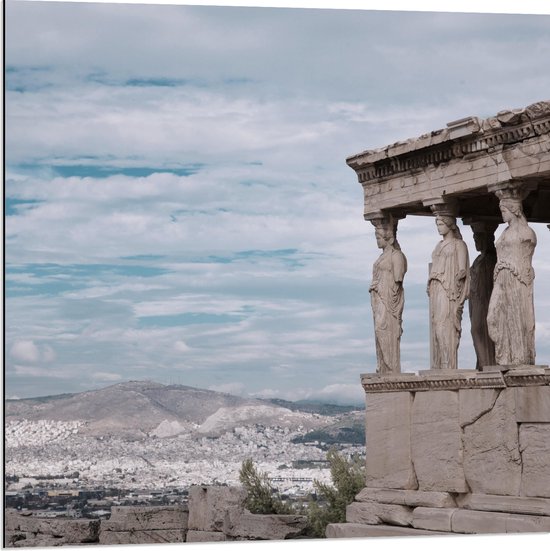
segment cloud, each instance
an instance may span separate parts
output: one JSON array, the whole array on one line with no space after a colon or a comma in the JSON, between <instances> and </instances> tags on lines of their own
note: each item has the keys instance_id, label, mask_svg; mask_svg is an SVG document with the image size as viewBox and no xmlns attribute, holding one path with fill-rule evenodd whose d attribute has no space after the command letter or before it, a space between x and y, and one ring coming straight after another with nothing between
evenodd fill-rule
<instances>
[{"instance_id":1,"label":"cloud","mask_svg":"<svg viewBox=\"0 0 550 551\"><path fill-rule=\"evenodd\" d=\"M50 345L37 346L32 340L17 340L12 346L10 350L10 355L14 360L29 363L37 363L42 362L49 363L55 360L56 356L55 352Z\"/></svg>"},{"instance_id":2,"label":"cloud","mask_svg":"<svg viewBox=\"0 0 550 551\"><path fill-rule=\"evenodd\" d=\"M190 348L184 341L180 340L179 340L174 343L174 349L178 352L184 353L189 352Z\"/></svg>"},{"instance_id":3,"label":"cloud","mask_svg":"<svg viewBox=\"0 0 550 551\"><path fill-rule=\"evenodd\" d=\"M40 358L40 354L38 348L33 341L17 341L12 347L10 352L13 358L21 361L33 363L37 362Z\"/></svg>"},{"instance_id":4,"label":"cloud","mask_svg":"<svg viewBox=\"0 0 550 551\"><path fill-rule=\"evenodd\" d=\"M328 385L317 391L311 393L308 398L311 399L316 399L320 401L342 404L363 404L365 399L364 391L360 383L354 384L337 383Z\"/></svg>"},{"instance_id":5,"label":"cloud","mask_svg":"<svg viewBox=\"0 0 550 551\"><path fill-rule=\"evenodd\" d=\"M19 365L13 365L13 371L16 375L21 376L41 378L66 379L71 377L67 369L60 369L47 367L39 367Z\"/></svg>"},{"instance_id":6,"label":"cloud","mask_svg":"<svg viewBox=\"0 0 550 551\"><path fill-rule=\"evenodd\" d=\"M119 373L105 372L95 372L90 376L93 380L101 382L110 382L119 381L123 378Z\"/></svg>"},{"instance_id":7,"label":"cloud","mask_svg":"<svg viewBox=\"0 0 550 551\"><path fill-rule=\"evenodd\" d=\"M281 398L293 401L303 400L344 405L364 405L365 395L360 382L356 384L351 384L339 383L331 384L319 389L304 388L282 391L276 388L265 388L249 394L258 398Z\"/></svg>"},{"instance_id":8,"label":"cloud","mask_svg":"<svg viewBox=\"0 0 550 551\"><path fill-rule=\"evenodd\" d=\"M7 6L6 185L6 345L15 364L43 368L41 362L54 362L66 379L55 381L63 391L96 382L92 373L140 379L148 372L152 378L197 386L242 384L245 395L266 388L276 396L352 398L359 373L376 369L368 287L377 251L373 227L363 221L363 189L344 160L348 155L444 127L447 122L471 115L491 115L502 108L528 105L550 86L547 17L251 9L10 2ZM399 223L399 240L410 265L406 278L402 362L408 370L426 366L429 356L426 285L428 261L439 238L431 219L407 218ZM546 257L550 232L536 227L539 243L534 260L538 358L550 354L546 331L550 290ZM8 371L8 383L19 396L44 391L30 371ZM460 350L461 363L473 364L466 318ZM464 230L465 241L474 252L469 229Z\"/></svg>"}]
</instances>

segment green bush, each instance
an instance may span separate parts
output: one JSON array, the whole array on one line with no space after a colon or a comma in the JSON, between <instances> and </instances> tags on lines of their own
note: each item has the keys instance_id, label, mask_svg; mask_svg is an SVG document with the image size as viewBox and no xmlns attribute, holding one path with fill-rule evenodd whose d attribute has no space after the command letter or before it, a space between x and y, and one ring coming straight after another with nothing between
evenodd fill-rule
<instances>
[{"instance_id":1,"label":"green bush","mask_svg":"<svg viewBox=\"0 0 550 551\"><path fill-rule=\"evenodd\" d=\"M365 470L364 461L355 455L348 459L341 455L333 448L327 452L333 486L318 481L314 481L317 494L317 501L311 500L308 508L309 534L313 537L325 537L325 529L328 524L345 522L346 506L353 502L354 498L365 485Z\"/></svg>"},{"instance_id":2,"label":"green bush","mask_svg":"<svg viewBox=\"0 0 550 551\"><path fill-rule=\"evenodd\" d=\"M254 465L252 459L246 459L242 464L239 474L240 481L247 492L247 497L245 502L245 506L250 512L258 514L288 514L294 512L291 506L283 501L280 497L277 491L272 488L269 482L267 474L259 472Z\"/></svg>"},{"instance_id":3,"label":"green bush","mask_svg":"<svg viewBox=\"0 0 550 551\"><path fill-rule=\"evenodd\" d=\"M283 501L277 491L270 485L267 474L257 470L251 458L243 461L239 474L239 478L247 492L246 507L250 512L258 514L305 514L308 518L307 536L318 538L324 538L327 524L345 522L346 506L353 502L354 498L365 485L365 470L364 461L355 455L348 459L332 448L327 452L327 460L330 466L332 485L325 484L315 480L314 484L317 495L317 500L310 499L307 508L293 508L290 504Z\"/></svg>"}]
</instances>

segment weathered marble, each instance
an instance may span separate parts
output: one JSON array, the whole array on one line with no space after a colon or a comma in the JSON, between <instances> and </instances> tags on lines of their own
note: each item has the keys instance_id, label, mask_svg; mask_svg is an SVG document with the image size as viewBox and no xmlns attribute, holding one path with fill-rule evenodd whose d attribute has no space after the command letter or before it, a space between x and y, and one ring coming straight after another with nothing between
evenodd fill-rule
<instances>
[{"instance_id":1,"label":"weathered marble","mask_svg":"<svg viewBox=\"0 0 550 551\"><path fill-rule=\"evenodd\" d=\"M476 494L465 494L456 497L457 503L460 508L481 511L506 512L510 513L529 514L543 516L550 516L550 499L526 497L496 495Z\"/></svg>"},{"instance_id":2,"label":"weathered marble","mask_svg":"<svg viewBox=\"0 0 550 551\"><path fill-rule=\"evenodd\" d=\"M519 443L521 454L522 464L521 489L521 495L537 497L550 498L550 423L521 423L519 426Z\"/></svg>"},{"instance_id":3,"label":"weathered marble","mask_svg":"<svg viewBox=\"0 0 550 551\"><path fill-rule=\"evenodd\" d=\"M550 423L550 386L531 386L527 387L515 387L516 415L516 421L522 423Z\"/></svg>"},{"instance_id":4,"label":"weathered marble","mask_svg":"<svg viewBox=\"0 0 550 551\"><path fill-rule=\"evenodd\" d=\"M110 530L115 531L146 530L176 530L187 529L188 513L186 509L182 506L114 506L111 510L111 515L109 520L103 520L101 524L102 531Z\"/></svg>"},{"instance_id":5,"label":"weathered marble","mask_svg":"<svg viewBox=\"0 0 550 551\"><path fill-rule=\"evenodd\" d=\"M470 282L469 311L471 323L471 333L477 359L476 368L480 369L484 366L495 365L495 355L494 344L489 336L487 324L487 316L490 298L493 287L493 274L497 259L494 241L494 235L497 225L484 222L471 222L476 250L480 252L479 256L474 260L470 269Z\"/></svg>"},{"instance_id":6,"label":"weathered marble","mask_svg":"<svg viewBox=\"0 0 550 551\"><path fill-rule=\"evenodd\" d=\"M462 435L459 423L458 391L441 391L433 392L416 392L412 408L411 440L412 458L419 490L454 492L465 492L469 490L464 477L463 466Z\"/></svg>"},{"instance_id":7,"label":"weathered marble","mask_svg":"<svg viewBox=\"0 0 550 551\"><path fill-rule=\"evenodd\" d=\"M468 534L501 533L534 532L546 532L550 531L550 517L545 516L525 515L491 512L484 512L458 509L453 515L451 522L453 532Z\"/></svg>"},{"instance_id":8,"label":"weathered marble","mask_svg":"<svg viewBox=\"0 0 550 551\"><path fill-rule=\"evenodd\" d=\"M522 466L519 452L518 429L515 419L514 389L508 388L499 391L499 395L493 407L469 424L463 426L463 463L464 473L471 493L510 495L519 495Z\"/></svg>"},{"instance_id":9,"label":"weathered marble","mask_svg":"<svg viewBox=\"0 0 550 551\"><path fill-rule=\"evenodd\" d=\"M526 194L521 187L511 185L495 190L500 200L500 208L503 220L509 225L503 232L496 243L497 261L494 272L494 286L489 306L487 320L489 334L495 345L495 357L497 365L518 365L535 363L535 324L533 290L534 272L532 265L532 258L537 241L535 233L529 226L523 212L522 201Z\"/></svg>"},{"instance_id":10,"label":"weathered marble","mask_svg":"<svg viewBox=\"0 0 550 551\"><path fill-rule=\"evenodd\" d=\"M232 487L214 486L192 486L189 491L189 509L188 526L189 530L198 530L207 532L222 531L224 527L228 511L243 511L246 497L246 490Z\"/></svg>"},{"instance_id":11,"label":"weathered marble","mask_svg":"<svg viewBox=\"0 0 550 551\"><path fill-rule=\"evenodd\" d=\"M213 542L226 541L228 538L223 532L215 531L189 530L187 533L186 540L187 543L204 542Z\"/></svg>"},{"instance_id":12,"label":"weathered marble","mask_svg":"<svg viewBox=\"0 0 550 551\"><path fill-rule=\"evenodd\" d=\"M383 374L400 372L400 341L402 333L402 315L404 304L403 280L407 269L407 261L398 244L396 236L397 221L390 218L373 220L377 244L383 251L374 264L372 282L369 289L374 320L375 338L377 361L377 372Z\"/></svg>"},{"instance_id":13,"label":"weathered marble","mask_svg":"<svg viewBox=\"0 0 550 551\"><path fill-rule=\"evenodd\" d=\"M443 238L437 245L432 254L427 291L429 296L431 344L431 369L457 369L458 349L461 333L461 322L464 303L469 293L469 261L467 247L462 238L454 217L442 214L437 214L436 223L438 231Z\"/></svg>"},{"instance_id":14,"label":"weathered marble","mask_svg":"<svg viewBox=\"0 0 550 551\"><path fill-rule=\"evenodd\" d=\"M410 526L412 522L412 508L402 505L386 504L370 501L366 502L354 502L346 507L346 522L365 524L386 524L404 526Z\"/></svg>"},{"instance_id":15,"label":"weathered marble","mask_svg":"<svg viewBox=\"0 0 550 551\"><path fill-rule=\"evenodd\" d=\"M438 508L416 507L413 512L412 526L415 528L430 530L435 530L447 532L451 532L451 520L456 508Z\"/></svg>"},{"instance_id":16,"label":"weathered marble","mask_svg":"<svg viewBox=\"0 0 550 551\"><path fill-rule=\"evenodd\" d=\"M482 389L472 388L470 389L461 389L459 392L459 421L461 428L471 424L490 411L494 406L500 391L495 389Z\"/></svg>"},{"instance_id":17,"label":"weathered marble","mask_svg":"<svg viewBox=\"0 0 550 551\"><path fill-rule=\"evenodd\" d=\"M350 538L359 537L363 538L380 537L391 537L395 536L399 537L412 536L447 535L447 533L443 532L416 529L408 527L381 525L369 525L353 523L340 523L336 524L328 524L326 531L326 538Z\"/></svg>"},{"instance_id":18,"label":"weathered marble","mask_svg":"<svg viewBox=\"0 0 550 551\"><path fill-rule=\"evenodd\" d=\"M245 511L244 513L236 518L230 523L226 523L224 530L225 534L234 538L256 540L281 540L295 538L303 534L307 525L307 517L300 515L265 515L253 514Z\"/></svg>"},{"instance_id":19,"label":"weathered marble","mask_svg":"<svg viewBox=\"0 0 550 551\"><path fill-rule=\"evenodd\" d=\"M119 531L105 530L100 533L99 543L103 545L111 545L150 544L173 543L186 542L186 533L184 530L168 529L160 529L156 530L135 530Z\"/></svg>"},{"instance_id":20,"label":"weathered marble","mask_svg":"<svg viewBox=\"0 0 550 551\"><path fill-rule=\"evenodd\" d=\"M40 518L30 514L23 515L13 510L5 510L4 530L13 534L13 543L20 541L23 546L31 545L35 546L46 545L53 545L50 541L58 540L56 545L66 545L97 542L99 538L100 526L100 520L80 519Z\"/></svg>"},{"instance_id":21,"label":"weathered marble","mask_svg":"<svg viewBox=\"0 0 550 551\"><path fill-rule=\"evenodd\" d=\"M455 507L456 505L454 498L450 493L446 492L423 491L417 490L402 490L375 488L363 488L355 498L357 502L368 501L375 501L381 503L404 505L411 507Z\"/></svg>"},{"instance_id":22,"label":"weathered marble","mask_svg":"<svg viewBox=\"0 0 550 551\"><path fill-rule=\"evenodd\" d=\"M389 394L369 394L366 407L366 429L368 436L368 445L366 451L366 485L374 487L405 489L415 489L417 484L411 459L410 439L411 435L411 416L412 396L411 392L397 392Z\"/></svg>"}]
</instances>

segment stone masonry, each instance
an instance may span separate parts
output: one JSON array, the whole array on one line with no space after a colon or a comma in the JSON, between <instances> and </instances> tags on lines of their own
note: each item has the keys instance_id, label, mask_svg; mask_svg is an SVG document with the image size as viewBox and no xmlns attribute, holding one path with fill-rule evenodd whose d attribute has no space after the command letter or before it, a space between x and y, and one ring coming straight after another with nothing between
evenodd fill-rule
<instances>
[{"instance_id":1,"label":"stone masonry","mask_svg":"<svg viewBox=\"0 0 550 551\"><path fill-rule=\"evenodd\" d=\"M505 369L481 372L460 370L449 373L410 375L382 377L372 374L363 376L363 384L367 392L367 429L366 486L347 509L346 524L329 525L327 537L351 537L355 536L498 533L527 532L550 532L550 368L531 366L527 369Z\"/></svg>"}]
</instances>

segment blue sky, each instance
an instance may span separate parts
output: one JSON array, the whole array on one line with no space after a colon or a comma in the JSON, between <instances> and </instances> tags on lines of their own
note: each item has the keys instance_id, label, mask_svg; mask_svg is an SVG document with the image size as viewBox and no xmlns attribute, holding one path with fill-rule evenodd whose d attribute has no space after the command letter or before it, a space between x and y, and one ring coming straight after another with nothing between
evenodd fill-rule
<instances>
[{"instance_id":1,"label":"blue sky","mask_svg":"<svg viewBox=\"0 0 550 551\"><path fill-rule=\"evenodd\" d=\"M359 373L374 371L376 365L368 287L377 250L372 226L362 220L362 189L344 158L354 153L419 135L466 116L491 116L501 109L521 107L550 96L550 16L469 14L14 2L6 5L6 290L6 395L22 397L86 390L130 379L151 379L249 395L362 402ZM402 352L403 369L418 370L428 366L427 263L439 238L432 220L409 218L400 224L400 243L408 259ZM535 254L538 364L550 360L550 234L544 225L533 225L540 243ZM472 368L475 362L468 324L464 319L459 367ZM472 261L476 253L468 229L463 230Z\"/></svg>"}]
</instances>

